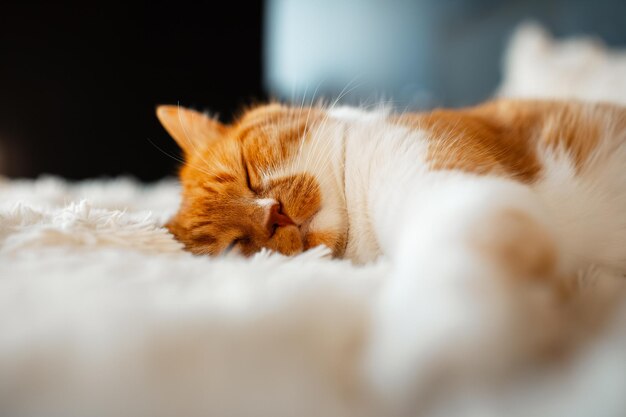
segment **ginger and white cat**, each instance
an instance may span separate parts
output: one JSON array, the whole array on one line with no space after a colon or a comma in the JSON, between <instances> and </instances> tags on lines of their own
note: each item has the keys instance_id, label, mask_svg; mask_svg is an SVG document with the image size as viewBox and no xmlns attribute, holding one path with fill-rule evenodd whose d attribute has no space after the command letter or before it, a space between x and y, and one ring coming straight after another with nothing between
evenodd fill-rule
<instances>
[{"instance_id":1,"label":"ginger and white cat","mask_svg":"<svg viewBox=\"0 0 626 417\"><path fill-rule=\"evenodd\" d=\"M393 257L410 246L436 241L436 236L459 232L458 239L466 242L468 252L477 251L480 239L492 239L497 248L477 252L486 257L505 250L512 267L522 258L526 267L534 262L569 273L592 264L619 269L626 269L626 109L617 105L534 101L498 101L462 110L436 110L428 113L394 114L381 110L368 112L354 108L293 108L274 103L249 110L230 127L195 111L173 106L159 106L158 118L184 151L186 162L182 168L183 201L180 210L167 227L190 251L200 254L217 254L233 249L247 255L267 248L291 255L321 244L331 247L334 255L362 262L371 261L383 253Z\"/></svg>"}]
</instances>

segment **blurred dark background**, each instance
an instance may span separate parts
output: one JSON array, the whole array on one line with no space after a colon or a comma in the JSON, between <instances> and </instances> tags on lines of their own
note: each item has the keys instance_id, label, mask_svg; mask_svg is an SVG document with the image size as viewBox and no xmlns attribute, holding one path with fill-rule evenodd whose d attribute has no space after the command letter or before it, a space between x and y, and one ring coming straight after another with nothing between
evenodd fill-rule
<instances>
[{"instance_id":1,"label":"blurred dark background","mask_svg":"<svg viewBox=\"0 0 626 417\"><path fill-rule=\"evenodd\" d=\"M148 181L175 173L176 162L159 151L150 141L169 153L177 154L177 149L169 140L154 116L155 105L161 103L178 103L220 113L226 119L250 99L263 99L261 83L262 23L262 3L258 1L234 2L216 2L155 1L113 5L102 2L83 2L72 5L55 2L25 2L0 3L0 145L5 167L2 171L11 176L35 176L41 173L51 173L73 178L130 174Z\"/></svg>"},{"instance_id":2,"label":"blurred dark background","mask_svg":"<svg viewBox=\"0 0 626 417\"><path fill-rule=\"evenodd\" d=\"M177 162L163 153L179 154L153 115L157 103L178 103L219 114L221 119L228 122L245 105L271 97L299 103L342 94L345 102L365 104L387 99L400 108L418 109L442 105L457 106L471 104L489 97L499 83L501 56L509 36L519 22L529 19L539 20L558 37L588 32L599 36L610 46L626 46L626 0L270 0L238 2L149 1L115 5L111 3L0 2L0 174L16 177L34 177L46 172L74 179L130 174L143 180L153 180L175 173Z\"/></svg>"}]
</instances>

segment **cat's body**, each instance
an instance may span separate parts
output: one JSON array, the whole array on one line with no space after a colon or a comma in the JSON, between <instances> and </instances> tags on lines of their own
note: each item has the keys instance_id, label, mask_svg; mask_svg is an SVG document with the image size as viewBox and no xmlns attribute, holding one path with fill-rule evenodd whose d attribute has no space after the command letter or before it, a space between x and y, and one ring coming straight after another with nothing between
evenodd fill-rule
<instances>
[{"instance_id":1,"label":"cat's body","mask_svg":"<svg viewBox=\"0 0 626 417\"><path fill-rule=\"evenodd\" d=\"M396 249L399 235L426 206L437 206L435 194L458 203L454 215L457 219L465 216L462 194L476 188L476 192L489 193L493 187L493 196L484 195L484 211L492 204L523 210L511 194L517 194L540 213L554 235L560 256L575 270L593 264L626 269L626 176L622 173L626 168L626 111L618 107L582 103L512 102L502 101L480 107L466 113L440 111L423 115L393 116L365 114L354 111L347 117L342 109L335 117L344 125L344 138L336 137L328 140L345 142L345 198L349 222L346 256L361 261L371 260L382 253L390 254Z\"/></svg>"},{"instance_id":2,"label":"cat's body","mask_svg":"<svg viewBox=\"0 0 626 417\"><path fill-rule=\"evenodd\" d=\"M242 167L227 164L240 164L243 156L258 190L271 182L305 175L304 182L316 189L313 211L293 206L306 200L294 194L306 193L306 186L273 194L271 189L244 197L251 202L272 198L282 202L287 215L295 218L302 232L319 233L320 237L288 252L295 253L317 243L327 244L336 254L361 262L373 260L383 253L390 254L397 243L399 234L424 205L433 205L430 187L457 181L467 187L482 183L512 184L512 188L530 193L556 234L564 253L574 262L626 267L626 181L620 173L626 165L626 113L622 107L600 104L518 101L498 101L471 109L400 115L391 114L384 110L366 111L354 108L318 109L295 109L274 105L251 110L235 128L231 138L203 138L217 133L195 131L210 119L185 110L183 119L175 108L168 109L180 126L190 125L179 140L187 150L188 163L183 172L187 200L172 224L174 232L194 252L218 253L228 245L207 248L205 242L220 236L200 236L197 242L189 238L196 220L218 224L209 218L213 192L215 178L225 174L241 188L247 188ZM223 222L237 220L237 214L222 201L235 198L232 191L217 189ZM218 153L208 145L212 142L234 142ZM192 201L196 210L183 209ZM410 199L415 199L416 207L409 206ZM459 217L464 214L459 201ZM258 241L256 251L265 245ZM230 163L228 151L235 156Z\"/></svg>"},{"instance_id":3,"label":"cat's body","mask_svg":"<svg viewBox=\"0 0 626 417\"><path fill-rule=\"evenodd\" d=\"M216 254L233 249L248 255L265 247L290 255L323 243L336 255L367 263L384 254L393 264L392 282L380 297L379 308L372 317L376 343L367 354L385 369L375 369L375 384L383 391L403 385L408 362L433 363L433 371L456 375L468 367L485 365L494 369L558 348L572 339L566 311L558 301L571 290L581 272L596 267L621 276L626 273L626 109L620 106L573 102L497 101L473 108L398 115L382 110L367 111L350 108L291 108L274 104L253 109L234 125L228 127L192 111L170 107L159 108L159 118L185 151L186 163L182 171L183 199L180 211L169 224L170 230L194 253ZM411 329L421 320L435 320L441 325L430 334L411 334ZM446 357L449 344L461 345L464 357ZM507 354L494 361L494 350L510 344ZM536 283L545 295L536 298ZM394 358L393 363L374 359L378 357Z\"/></svg>"}]
</instances>

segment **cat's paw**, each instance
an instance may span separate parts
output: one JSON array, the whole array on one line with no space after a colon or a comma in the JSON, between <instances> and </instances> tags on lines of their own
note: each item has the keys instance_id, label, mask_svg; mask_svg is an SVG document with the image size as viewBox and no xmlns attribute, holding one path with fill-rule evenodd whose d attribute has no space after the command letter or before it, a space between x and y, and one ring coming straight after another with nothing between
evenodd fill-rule
<instances>
[{"instance_id":1,"label":"cat's paw","mask_svg":"<svg viewBox=\"0 0 626 417\"><path fill-rule=\"evenodd\" d=\"M510 209L496 213L493 217L488 219L489 225L482 225L478 224L473 237L477 249L487 258L495 262L510 276L525 278L545 278L554 274L557 266L558 252L556 242L549 231L526 213L520 210Z\"/></svg>"},{"instance_id":2,"label":"cat's paw","mask_svg":"<svg viewBox=\"0 0 626 417\"><path fill-rule=\"evenodd\" d=\"M496 213L488 219L488 223L482 224L478 223L471 238L471 244L482 256L487 262L491 262L501 271L500 275L505 279L518 280L534 282L548 290L552 291L554 296L567 298L572 292L572 280L559 269L559 260L560 253L558 244L551 230L523 211L514 209L507 209Z\"/></svg>"},{"instance_id":3,"label":"cat's paw","mask_svg":"<svg viewBox=\"0 0 626 417\"><path fill-rule=\"evenodd\" d=\"M342 255L345 248L345 241L340 233L329 231L311 231L306 234L304 238L304 251L321 246L329 248L331 250L334 257L338 257Z\"/></svg>"}]
</instances>

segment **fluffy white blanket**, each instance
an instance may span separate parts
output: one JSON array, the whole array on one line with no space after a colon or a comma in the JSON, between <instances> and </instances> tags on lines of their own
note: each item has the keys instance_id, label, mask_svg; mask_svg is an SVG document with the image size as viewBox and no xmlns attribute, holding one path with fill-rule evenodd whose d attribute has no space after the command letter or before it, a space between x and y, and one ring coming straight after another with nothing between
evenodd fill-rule
<instances>
[{"instance_id":1,"label":"fluffy white blanket","mask_svg":"<svg viewBox=\"0 0 626 417\"><path fill-rule=\"evenodd\" d=\"M0 180L0 416L379 416L402 415L406 410L429 416L626 416L626 303L618 303L607 324L571 355L556 363L500 372L498 378L486 378L480 366L468 367L469 376L442 387L440 380L423 378L418 405L407 385L380 385L388 359L384 352L368 353L380 335L370 330L379 295L388 284L389 267L383 260L365 267L328 259L326 250L317 249L292 259L264 252L251 259L195 257L183 251L162 226L178 205L178 186L171 180L147 186L125 179L72 183L48 177L34 181ZM408 384L427 371L429 364L413 360L405 363ZM429 335L439 326L438 316L415 325L414 332Z\"/></svg>"}]
</instances>

